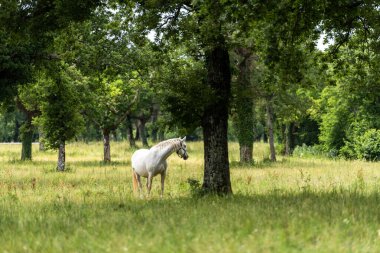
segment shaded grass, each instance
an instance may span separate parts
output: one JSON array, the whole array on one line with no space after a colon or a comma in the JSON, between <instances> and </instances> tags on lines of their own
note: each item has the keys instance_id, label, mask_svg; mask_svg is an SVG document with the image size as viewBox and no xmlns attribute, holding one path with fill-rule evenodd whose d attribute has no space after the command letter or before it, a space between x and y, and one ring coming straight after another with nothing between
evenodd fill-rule
<instances>
[{"instance_id":1,"label":"shaded grass","mask_svg":"<svg viewBox=\"0 0 380 253\"><path fill-rule=\"evenodd\" d=\"M3 250L25 249L35 252L122 252L126 251L135 252L264 252L272 251L287 252L376 252L380 247L378 234L380 218L379 214L380 196L378 192L366 195L355 192L304 193L286 192L281 194L273 192L269 194L248 196L237 195L229 198L208 197L204 198L181 198L146 201L114 198L86 203L78 203L62 199L36 204L27 209L18 201L12 200L13 210L8 209L0 214L2 238L0 240Z\"/></svg>"},{"instance_id":2,"label":"shaded grass","mask_svg":"<svg viewBox=\"0 0 380 253\"><path fill-rule=\"evenodd\" d=\"M102 148L100 143L74 143L67 146L69 173L54 173L56 152L38 152L34 146L34 161L20 162L16 159L20 151L20 146L0 146L0 252L378 252L380 248L380 167L378 163L335 161L323 159L279 158L280 163L265 163L266 146L260 143L255 145L256 155L254 164L239 165L234 159L238 156L238 146L231 142L231 177L234 195L222 198L217 196L199 197L192 196L188 178L201 181L203 174L203 151L201 143L188 143L190 159L185 162L174 156L169 158L169 171L164 199L159 199L159 180L154 180L152 197L148 200L136 198L132 192L130 166L130 156L132 152L125 143L112 143L114 162L108 165L101 162Z\"/></svg>"}]
</instances>

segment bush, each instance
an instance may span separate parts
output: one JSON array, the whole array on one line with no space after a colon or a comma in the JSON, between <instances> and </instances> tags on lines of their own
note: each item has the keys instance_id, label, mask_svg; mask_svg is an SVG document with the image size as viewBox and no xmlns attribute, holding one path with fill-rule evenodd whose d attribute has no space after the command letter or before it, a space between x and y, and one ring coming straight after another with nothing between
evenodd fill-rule
<instances>
[{"instance_id":1,"label":"bush","mask_svg":"<svg viewBox=\"0 0 380 253\"><path fill-rule=\"evenodd\" d=\"M355 144L355 150L357 154L358 158L363 159L369 161L380 161L380 130L376 129L369 129L361 136L359 136Z\"/></svg>"},{"instance_id":2,"label":"bush","mask_svg":"<svg viewBox=\"0 0 380 253\"><path fill-rule=\"evenodd\" d=\"M303 146L296 146L293 152L293 156L301 157L316 156L324 156L326 155L323 151L321 146L317 145L312 146L308 146L305 144L301 145Z\"/></svg>"}]
</instances>

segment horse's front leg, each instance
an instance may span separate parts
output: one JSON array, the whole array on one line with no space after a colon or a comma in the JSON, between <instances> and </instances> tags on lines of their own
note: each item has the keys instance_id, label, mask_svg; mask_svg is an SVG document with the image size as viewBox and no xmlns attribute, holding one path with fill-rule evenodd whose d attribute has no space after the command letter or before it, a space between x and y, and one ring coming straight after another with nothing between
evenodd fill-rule
<instances>
[{"instance_id":1,"label":"horse's front leg","mask_svg":"<svg viewBox=\"0 0 380 253\"><path fill-rule=\"evenodd\" d=\"M161 175L161 198L163 198L164 190L164 183L166 175L166 170L162 172Z\"/></svg>"}]
</instances>

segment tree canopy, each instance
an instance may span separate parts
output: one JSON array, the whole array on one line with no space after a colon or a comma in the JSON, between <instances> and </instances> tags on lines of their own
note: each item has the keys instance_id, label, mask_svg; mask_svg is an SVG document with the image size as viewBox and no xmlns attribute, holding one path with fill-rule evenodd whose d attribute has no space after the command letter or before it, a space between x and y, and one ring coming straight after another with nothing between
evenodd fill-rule
<instances>
[{"instance_id":1,"label":"tree canopy","mask_svg":"<svg viewBox=\"0 0 380 253\"><path fill-rule=\"evenodd\" d=\"M331 155L354 159L379 160L378 150L380 105L379 64L380 5L376 0L334 1L217 1L159 0L135 1L12 0L0 2L0 100L3 106L0 123L8 131L0 133L2 140L33 140L33 125L39 125L49 146L58 149L63 142L86 135L89 139L104 136L105 161L110 161L110 139L128 136L131 146L139 138L146 147L150 135L155 142L158 130L167 135L183 133L204 140L204 179L202 187L205 192L228 194L232 192L229 168L228 141L234 138L240 143L241 161L252 162L253 141L261 138L270 142L271 160L275 161L278 152L289 156L296 145L306 144ZM316 45L320 37L331 43L325 51L319 50ZM276 143L283 143L284 149L278 149ZM17 110L23 112L23 116L17 115Z\"/></svg>"}]
</instances>

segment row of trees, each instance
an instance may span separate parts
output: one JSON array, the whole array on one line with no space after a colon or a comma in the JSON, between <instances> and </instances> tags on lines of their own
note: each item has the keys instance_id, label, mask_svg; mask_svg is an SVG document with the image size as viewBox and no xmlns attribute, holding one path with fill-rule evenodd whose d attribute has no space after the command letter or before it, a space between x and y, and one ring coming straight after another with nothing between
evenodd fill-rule
<instances>
[{"instance_id":1,"label":"row of trees","mask_svg":"<svg viewBox=\"0 0 380 253\"><path fill-rule=\"evenodd\" d=\"M231 193L228 154L228 126L230 122L240 145L241 162L252 162L253 143L265 126L271 152L270 160L276 161L275 137L283 142L285 154L290 154L295 145L303 143L311 145L319 142L322 148L350 158L379 159L375 149L380 141L379 125L380 103L378 54L379 46L379 4L375 1L264 1L193 1L183 0L161 1L74 1L70 0L50 1L15 1L0 3L0 39L3 45L0 50L0 91L3 107L9 111L14 106L23 116L19 134L15 130L13 136L20 136L23 143L22 159L31 158L31 142L37 129L48 147L59 149L58 170L64 170L64 150L65 142L93 129L102 135L104 143L104 161L110 161L110 135L123 127L131 144L134 147L133 126L137 121L139 137L147 145L145 125L153 120L151 135L154 140L170 126L190 134L201 127L205 151L203 188L206 192ZM316 42L322 33L334 42L326 52L316 50Z\"/></svg>"}]
</instances>

